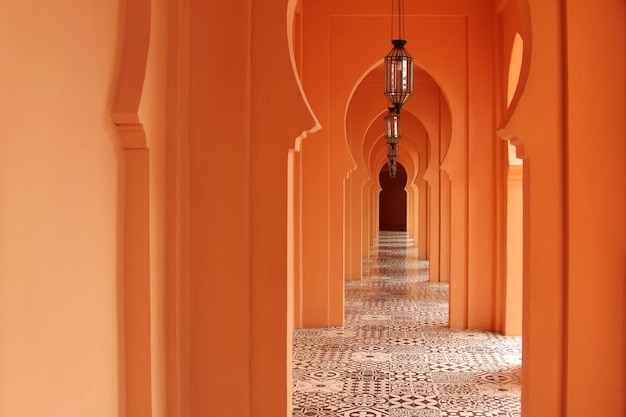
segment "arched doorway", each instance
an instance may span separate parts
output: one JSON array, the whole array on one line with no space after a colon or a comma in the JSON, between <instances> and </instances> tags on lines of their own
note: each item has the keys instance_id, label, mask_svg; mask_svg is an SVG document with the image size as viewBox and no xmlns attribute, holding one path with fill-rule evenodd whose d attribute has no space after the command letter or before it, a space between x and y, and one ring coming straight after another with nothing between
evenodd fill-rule
<instances>
[{"instance_id":1,"label":"arched doorway","mask_svg":"<svg viewBox=\"0 0 626 417\"><path fill-rule=\"evenodd\" d=\"M379 174L379 182L382 189L379 195L379 229L382 231L407 231L407 194L405 190L407 179L407 174L405 169L399 162L395 178L390 177L388 167L385 163Z\"/></svg>"}]
</instances>

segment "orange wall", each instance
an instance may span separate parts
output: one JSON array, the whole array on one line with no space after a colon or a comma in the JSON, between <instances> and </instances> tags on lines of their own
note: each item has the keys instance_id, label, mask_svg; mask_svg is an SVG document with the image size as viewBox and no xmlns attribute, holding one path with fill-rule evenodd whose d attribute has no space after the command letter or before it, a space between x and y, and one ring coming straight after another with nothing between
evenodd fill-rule
<instances>
[{"instance_id":1,"label":"orange wall","mask_svg":"<svg viewBox=\"0 0 626 417\"><path fill-rule=\"evenodd\" d=\"M371 52L380 35L368 32L358 39L369 41L346 60L358 64L356 70L336 59L330 78L327 56L340 56L358 18L346 18L356 6L376 22L379 5L373 1L323 3L324 9L302 8L302 78L325 131L306 138L289 180L287 156L296 139L316 125L302 99L289 58L285 12L288 0L243 0L216 5L197 0L130 2L125 5L152 4L150 45L145 83L141 64L135 92L142 99L138 114L148 143L123 151L110 117L121 50L134 33L120 37L120 6L100 0L79 5L66 1L39 5L36 14L28 5L8 4L0 17L0 48L8 58L0 68L0 124L3 128L0 178L0 416L123 416L122 390L131 387L129 401L145 415L165 416L165 393L185 415L228 414L239 417L289 416L292 285L288 251L303 251L302 266L315 264L309 256L319 250L322 294L316 324L326 325L342 314L344 205L341 192L351 163L343 123L354 86L380 56ZM590 5L519 0L519 16L504 16L503 44L518 30L524 37L524 61L520 91L503 117L501 135L515 143L524 160L524 350L522 406L524 417L573 417L626 414L626 369L625 308L626 176L623 29L626 16L623 1L603 0ZM450 105L450 123L441 125L441 154L450 136L450 150L444 156L443 199L450 206L441 211L449 241L439 240L451 278L451 322L454 327L489 328L495 322L495 238L482 246L483 235L495 236L494 170L493 101L505 82L490 71L495 60L506 74L506 57L494 57L490 36L495 32L489 5L462 1L437 5L422 0L411 5L433 18L412 17L418 36L409 45L435 77ZM378 182L362 177L362 248L372 242L378 226ZM349 126L364 139L363 162L379 169L385 152L367 126ZM122 265L151 281L131 297L123 297ZM337 43L322 55L309 42L319 28L331 29ZM423 167L410 159L423 150L417 141L401 145L401 157L412 175ZM121 348L148 361L147 370L131 359L123 368ZM138 347L120 338L121 330L139 328ZM166 16L180 5L180 27L166 26ZM232 57L232 44L221 42L227 32L244 53ZM165 273L165 259L177 262L173 275ZM302 200L289 205L288 184ZM125 386L124 379L138 369L140 378ZM149 321L131 322L126 319L148 313ZM291 235L287 220L304 225ZM140 251L139 262L121 255ZM226 68L214 57L230 57ZM179 291L172 299L163 288ZM226 98L242 98L226 107ZM418 202L429 199L421 189ZM497 77L500 88L489 85ZM590 387L590 379L604 382Z\"/></svg>"},{"instance_id":2,"label":"orange wall","mask_svg":"<svg viewBox=\"0 0 626 417\"><path fill-rule=\"evenodd\" d=\"M469 89L468 106L469 113L468 136L468 245L468 325L470 329L479 329L490 330L494 328L495 290L495 242L493 238L495 234L495 184L493 180L495 176L495 150L497 137L493 129L495 122L493 116L494 79L495 75L493 68L494 54L492 43L495 29L495 19L489 7L484 7L474 11L469 21L468 36L472 39L468 49L469 57L468 68Z\"/></svg>"},{"instance_id":3,"label":"orange wall","mask_svg":"<svg viewBox=\"0 0 626 417\"><path fill-rule=\"evenodd\" d=\"M302 243L303 291L302 306L304 326L337 326L343 324L343 283L345 270L343 263L343 180L337 177L337 163L330 158L331 152L337 160L343 159L344 155L332 150L341 147L342 135L330 136L331 116L328 97L330 81L328 67L331 63L329 52L322 53L329 43L330 25L327 14L331 3L327 0L315 3L304 2L303 7L303 34L302 41L307 47L302 49L303 60L301 74L304 90L311 105L318 118L322 129L306 138L302 144ZM343 107L339 113L345 112Z\"/></svg>"},{"instance_id":4,"label":"orange wall","mask_svg":"<svg viewBox=\"0 0 626 417\"><path fill-rule=\"evenodd\" d=\"M109 115L115 78L120 10L118 2L102 1L82 2L40 2L35 6L22 2L4 2L0 16L0 48L3 58L0 67L0 123L2 127L0 165L0 416L114 416L119 414L118 295L119 240L118 188L119 142Z\"/></svg>"},{"instance_id":5,"label":"orange wall","mask_svg":"<svg viewBox=\"0 0 626 417\"><path fill-rule=\"evenodd\" d=\"M506 246L506 279L504 299L504 314L503 327L499 330L507 335L513 335L518 336L522 335L523 271L523 213L520 209L523 205L523 171L521 166L511 166L508 171L507 180L507 204L509 209L507 213L506 235L507 239Z\"/></svg>"},{"instance_id":6,"label":"orange wall","mask_svg":"<svg viewBox=\"0 0 626 417\"><path fill-rule=\"evenodd\" d=\"M180 35L189 35L189 50L181 70L189 76L188 107L182 106L174 110L183 122L179 144L189 144L188 159L182 161L189 173L188 212L189 226L189 297L181 300L189 309L189 339L177 332L170 333L189 351L189 408L191 416L220 415L266 417L290 415L292 312L286 308L292 304L293 290L288 269L288 205L288 155L303 132L316 125L304 103L290 59L286 13L288 1L282 0L261 3L247 0L217 4L191 0L188 24L181 27ZM185 381L171 389L186 389ZM234 44L242 53L232 54ZM216 57L229 60L227 66ZM228 42L224 42L224 33L229 33Z\"/></svg>"},{"instance_id":7,"label":"orange wall","mask_svg":"<svg viewBox=\"0 0 626 417\"><path fill-rule=\"evenodd\" d=\"M183 113L189 136L178 139L189 143L188 169L189 173L189 301L189 408L192 416L207 414L209 409L215 414L230 413L235 416L248 416L250 405L250 368L249 364L251 319L250 312L250 242L248 212L250 203L248 194L250 177L247 154L240 155L235 165L231 164L234 149L248 149L249 125L249 100L239 100L224 111L224 97L248 97L247 84L237 82L247 75L245 69L248 63L246 54L228 55L232 42L244 50L249 47L247 39L250 29L243 15L228 12L225 7L218 13L212 6L202 1L190 1L188 30L189 34L189 88L188 115ZM227 33L232 24L243 29L230 34L229 43L207 41L217 32ZM229 56L228 72L222 65L214 65L215 56ZM246 1L238 1L238 6L246 8Z\"/></svg>"},{"instance_id":8,"label":"orange wall","mask_svg":"<svg viewBox=\"0 0 626 417\"><path fill-rule=\"evenodd\" d=\"M495 233L491 221L494 216L495 190L492 179L495 174L492 105L493 51L491 44L494 28L493 12L489 5L463 2L434 6L427 2L415 2L406 12L408 49L415 51L416 64L434 76L450 106L452 145L445 164L451 179L450 220L450 234L456 237L453 242L444 242L449 254L450 275L458 278L451 288L453 326L488 329L493 326L495 263L494 241L484 241L483 236ZM304 3L303 14L302 80L314 110L321 115L322 130L303 145L303 168L305 187L304 209L313 213L310 218L303 217L304 242L318 240L321 244L309 243L312 250L303 250L303 263L311 262L311 277L310 292L304 287L303 298L311 294L312 304L320 311L311 311L321 324L326 323L334 287L342 284L344 269L337 275L333 258L342 252L332 249L341 236L336 236L341 225L334 219L344 215L343 197L335 192L352 169L350 162L345 164L345 115L352 93L362 78L389 51L389 41L379 4L369 1L337 3L329 2ZM432 218L428 228L439 225L438 175L434 175L432 198L418 201L437 205L431 208ZM430 234L428 250L437 256L440 247L438 226ZM468 250L482 247L469 260ZM468 173L472 179L470 195L467 188ZM317 191L315 181L328 184ZM346 44L351 45L350 54L345 54ZM371 240L373 225L366 234ZM431 137L431 140L445 140L449 138ZM410 100L420 104L420 96ZM368 207L368 201L362 201L362 207ZM353 162L360 163L352 152ZM448 150L446 145L435 150ZM437 39L436 47L429 39ZM436 258L433 265L440 266ZM466 153L471 142L470 154ZM355 131L364 130L362 125Z\"/></svg>"},{"instance_id":9,"label":"orange wall","mask_svg":"<svg viewBox=\"0 0 626 417\"><path fill-rule=\"evenodd\" d=\"M522 414L534 416L564 416L562 408L565 393L563 353L564 345L563 335L565 323L563 314L565 279L564 260L565 236L563 228L564 199L563 156L564 131L561 121L563 117L562 63L562 11L557 4L547 5L530 2L530 11L525 18L532 22L532 37L520 27L525 47L530 49L532 40L532 56L523 57L532 61L524 91L515 110L509 127L524 145L517 150L523 151L524 161L524 281L523 361Z\"/></svg>"},{"instance_id":10,"label":"orange wall","mask_svg":"<svg viewBox=\"0 0 626 417\"><path fill-rule=\"evenodd\" d=\"M566 292L566 348L565 354L567 394L565 408L568 417L581 417L589 415L626 415L626 242L626 122L625 79L626 69L624 28L626 24L626 7L623 1L604 0L590 4L567 1L567 86L568 92L567 123L566 190L568 205L566 224L568 241L566 267L568 275L568 284ZM584 398L594 398L597 408ZM587 384L601 379L602 384Z\"/></svg>"},{"instance_id":11,"label":"orange wall","mask_svg":"<svg viewBox=\"0 0 626 417\"><path fill-rule=\"evenodd\" d=\"M362 260L367 257L369 247L363 252L363 241L367 241L367 232L362 225L366 223L367 209L367 203L364 199L364 184L370 177L368 167L365 162L369 159L369 154L372 142L381 139L383 121L380 116L387 103L386 97L381 93L382 71L373 71L359 84L351 98L346 119L346 132L352 156L356 163L356 169L350 172L346 187L346 279L361 279Z\"/></svg>"},{"instance_id":12,"label":"orange wall","mask_svg":"<svg viewBox=\"0 0 626 417\"><path fill-rule=\"evenodd\" d=\"M524 61L521 80L523 94L513 99L512 111L502 134L516 145L518 153L524 157L524 286L522 415L545 417L596 415L625 415L626 405L623 400L626 378L624 324L626 298L623 255L626 242L625 205L626 186L624 140L624 44L623 29L626 16L623 2L606 0L589 5L568 2L550 5L537 0L520 3L521 19L520 32L524 40ZM589 386L589 381L602 379L601 386ZM594 398L595 408L584 398Z\"/></svg>"},{"instance_id":13,"label":"orange wall","mask_svg":"<svg viewBox=\"0 0 626 417\"><path fill-rule=\"evenodd\" d=\"M495 157L499 168L497 172L498 196L497 220L498 225L497 250L498 262L497 266L498 274L496 309L496 330L508 335L522 335L523 227L523 172L520 160L514 157L514 148L510 143L498 141ZM520 19L520 12L517 1L504 2L497 10L497 44L496 53L498 57L496 67L497 73L495 87L497 94L496 106L498 117L502 118L516 90L519 74L511 65L521 60L522 50L518 45L513 52L514 39L523 30ZM511 152L512 158L507 152Z\"/></svg>"}]
</instances>

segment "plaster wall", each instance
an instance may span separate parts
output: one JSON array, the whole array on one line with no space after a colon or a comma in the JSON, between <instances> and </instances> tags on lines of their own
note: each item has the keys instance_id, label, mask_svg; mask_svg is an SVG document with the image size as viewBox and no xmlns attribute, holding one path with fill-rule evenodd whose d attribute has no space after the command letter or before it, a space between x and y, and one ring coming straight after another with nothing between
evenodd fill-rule
<instances>
[{"instance_id":1,"label":"plaster wall","mask_svg":"<svg viewBox=\"0 0 626 417\"><path fill-rule=\"evenodd\" d=\"M568 68L565 83L568 96L565 125L567 136L565 155L566 176L565 189L568 207L566 212L565 227L568 241L565 266L569 280L565 289L566 341L565 357L567 393L565 411L568 417L581 417L592 414L609 415L626 415L626 332L619 330L626 328L626 267L624 260L626 249L626 126L624 118L626 107L624 96L626 92L626 59L623 52L626 48L626 7L623 1L605 0L594 4L566 1L567 36L566 63ZM597 408L583 400L584 395L596 399ZM602 380L604 384L588 384L589 380Z\"/></svg>"},{"instance_id":2,"label":"plaster wall","mask_svg":"<svg viewBox=\"0 0 626 417\"><path fill-rule=\"evenodd\" d=\"M290 357L293 312L287 308L293 305L292 275L288 266L289 255L288 172L297 173L297 166L289 167L289 154L309 129L315 129L316 123L303 99L290 57L286 12L289 2L278 0L263 3L246 0L215 5L198 0L189 1L189 22L179 30L189 38L188 60L181 67L188 76L188 106L176 109L184 125L179 141L189 145L188 158L182 162L188 170L189 258L189 296L187 301L189 309L189 340L175 333L183 346L188 342L189 412L191 416L222 415L253 416L290 415ZM243 53L232 55L232 46L236 44ZM228 66L215 58L228 57ZM224 33L231 34L228 42L223 42ZM275 129L279 120L282 129Z\"/></svg>"},{"instance_id":3,"label":"plaster wall","mask_svg":"<svg viewBox=\"0 0 626 417\"><path fill-rule=\"evenodd\" d=\"M120 241L119 188L120 146L110 115L118 59L120 3L107 1L77 2L70 1L40 2L34 7L29 2L9 1L0 6L0 123L2 127L0 167L0 416L114 416L120 413L120 388L119 317Z\"/></svg>"},{"instance_id":4,"label":"plaster wall","mask_svg":"<svg viewBox=\"0 0 626 417\"><path fill-rule=\"evenodd\" d=\"M129 415L166 415L165 407L182 411L180 415L230 414L240 417L289 415L291 298L289 251L302 251L302 267L312 264L302 243L319 238L322 277L320 308L323 326L341 314L341 280L344 221L343 180L352 167L340 121L355 83L374 60L363 50L356 54L357 68L326 80L327 55L303 51L301 77L328 133L304 138L301 158L288 165L288 155L306 130L317 127L301 95L290 60L284 9L294 2L241 0L217 5L195 0L147 2L152 5L147 69L138 66L139 116L147 143L127 143L123 152L110 116L122 46L133 34L121 35L122 7L108 2L39 4L36 14L26 3L3 4L0 19L0 50L10 58L0 69L0 123L3 127L0 181L0 415L124 416L124 402L132 404ZM524 315L523 416L548 417L626 414L626 367L624 329L625 160L624 143L624 3L606 0L587 6L574 2L552 3L519 0L520 16L503 33L520 32L525 39L520 92L502 118L501 134L513 142L524 159ZM476 256L476 244L493 211L478 216L481 201L493 210L489 157L492 107L467 94L490 80L474 61L490 60L491 48L445 49L469 34L485 41L487 33L461 16L480 14L479 22L491 24L485 10L491 3L452 2L441 5L419 3L425 14L452 13L448 28L416 18L427 33L445 32L438 47L424 53L424 65L436 75L451 106L451 123L440 126L452 139L449 152L442 156L445 170L439 195L450 210L440 231L449 234L452 326L488 327L493 320L492 241ZM371 178L362 180L362 250L377 235L380 186ZM150 282L131 297L122 293L122 266ZM289 171L297 188L293 224L304 223L289 242ZM234 56L221 39L233 26L241 29L232 36L245 53ZM444 54L451 51L471 69L458 72ZM324 85L340 86L337 102L330 103ZM379 169L384 158L379 146L367 160ZM331 14L348 15L343 3L326 3ZM137 346L122 338L123 330L137 328ZM148 369L134 360L124 361L122 352L148 360ZM315 35L303 15L303 42ZM379 34L362 35L367 46L377 45ZM378 6L365 0L360 9L371 14ZM172 276L163 259L179 261ZM308 213L310 200L319 202L320 213ZM303 187L310 181L320 187L310 195ZM333 26L339 40L354 36ZM225 96L241 98L232 106L224 106ZM180 292L168 299L163 284ZM408 146L401 155L410 167L410 154ZM231 57L227 67L214 57ZM129 256L137 248L141 256L137 262ZM419 205L430 194L420 189ZM237 170L228 156L238 154ZM172 19L173 9L181 12L181 20ZM590 379L605 382L589 388ZM338 163L329 161L339 151ZM340 53L340 41L331 52Z\"/></svg>"},{"instance_id":5,"label":"plaster wall","mask_svg":"<svg viewBox=\"0 0 626 417\"><path fill-rule=\"evenodd\" d=\"M625 377L623 332L608 331L608 327L623 328L625 297L623 278L615 278L608 287L604 277L624 277L623 249L625 240L624 215L624 165L623 139L624 89L623 31L625 14L623 2L605 1L586 6L569 2L550 5L533 0L520 3L522 36L524 40L524 61L521 76L524 93L512 99L513 110L503 134L517 146L517 152L524 160L524 282L522 414L532 416L575 416L588 414L623 415L625 410L623 395ZM601 376L609 390L591 388L585 383ZM589 136L605 138L604 146L589 147ZM594 409L582 399L591 394L597 401ZM596 81L588 84L591 73Z\"/></svg>"},{"instance_id":6,"label":"plaster wall","mask_svg":"<svg viewBox=\"0 0 626 417\"><path fill-rule=\"evenodd\" d=\"M488 4L456 4L456 14L443 6L439 8L420 3L411 5L419 14L412 9L407 10L406 22L407 36L417 64L436 77L451 107L453 147L445 166L451 173L450 228L457 239L450 243L450 274L458 278L452 290L452 322L455 327L465 327L470 320L473 328L488 328L492 325L493 291L489 289L495 277L493 241L471 242L477 249L469 278L468 273L467 216L472 216L471 228L474 239L480 239L491 226L492 213L484 209L491 206L495 197L491 178L494 167L489 161L494 138L490 108L490 71L480 68L481 62L492 62L493 53L488 41L493 35L492 11ZM356 5L317 3L303 7L303 37L306 46L303 50L302 80L314 110L321 114L322 130L310 140L318 140L318 158L303 146L303 158L315 158L316 164L303 164L304 178L310 177L323 182L320 178L328 174L329 188L310 198L312 208L326 195L329 206L315 210L317 218L302 218L305 230L309 223L316 226L307 239L319 239L331 248L338 237L323 237L324 230L337 230L339 224L331 221L338 214L344 216L343 197L332 197L335 187L342 187L345 176L353 168L344 156L345 134L343 120L353 90L368 69L389 51L385 20L372 2L358 2L359 13L355 15ZM328 301L344 278L345 269L341 268L341 276L336 275L331 258L340 252L333 250L326 256L303 250L303 259L329 259L327 275L312 274L312 286L318 285L323 295L316 294L311 303L327 302L326 307L319 304L322 314L328 314ZM472 137L472 206L470 211L466 187L468 155L466 145L468 136ZM435 224L439 226L439 197L437 184L433 198L419 200L438 206L431 210ZM439 250L439 231L437 226L430 235L429 247ZM471 113L471 130L467 124L469 99L474 109ZM474 95L468 96L468 82L474 84ZM346 44L351 46L349 56L344 53ZM437 47L426 39L438 39ZM323 166L333 161L335 168ZM328 221L317 217L328 214ZM322 315L320 323L328 322ZM320 245L311 245L319 250ZM307 205L305 195L304 210Z\"/></svg>"},{"instance_id":7,"label":"plaster wall","mask_svg":"<svg viewBox=\"0 0 626 417\"><path fill-rule=\"evenodd\" d=\"M363 219L366 214L366 203L362 200L364 182L369 178L368 171L365 161L369 159L369 155L372 140L380 139L381 130L383 123L379 116L382 108L386 107L386 99L382 93L380 88L382 81L380 71L372 71L356 88L347 113L346 132L349 143L351 154L356 163L356 169L350 172L346 187L346 275L346 279L361 279L362 260L365 256L362 251L362 240L367 240L365 231L363 229Z\"/></svg>"}]
</instances>

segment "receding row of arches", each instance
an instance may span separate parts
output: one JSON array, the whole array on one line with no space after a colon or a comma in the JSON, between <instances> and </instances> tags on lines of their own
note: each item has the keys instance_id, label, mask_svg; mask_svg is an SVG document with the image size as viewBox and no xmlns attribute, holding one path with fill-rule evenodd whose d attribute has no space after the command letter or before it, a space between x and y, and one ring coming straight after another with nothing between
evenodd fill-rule
<instances>
[{"instance_id":1,"label":"receding row of arches","mask_svg":"<svg viewBox=\"0 0 626 417\"><path fill-rule=\"evenodd\" d=\"M289 415L292 328L338 326L343 322L344 281L362 278L362 262L380 226L403 227L399 221L382 217L380 170L386 164L382 119L388 105L382 91L380 63L390 48L388 2L377 0L166 0L95 0L87 2L40 2L3 2L0 77L0 116L3 129L0 171L0 340L0 414L26 416L55 413L70 417L86 415L275 417ZM404 131L398 160L406 173L406 227L430 265L430 279L450 282L450 327L511 332L512 306L523 304L522 416L540 417L624 416L626 392L626 175L626 77L626 3L621 0L574 1L516 0L416 0L405 3L406 44L417 63L418 88L403 110Z\"/></svg>"},{"instance_id":2,"label":"receding row of arches","mask_svg":"<svg viewBox=\"0 0 626 417\"><path fill-rule=\"evenodd\" d=\"M358 177L360 166L366 166L365 172L372 178L377 177L378 197L373 194L376 221L372 222L374 232L369 233L370 245L376 230L407 230L417 238L422 256L431 259L430 245L438 245L434 262L447 262L450 258L450 245L440 234L449 232L450 208L444 206L451 201L448 174L440 171L450 144L453 120L445 94L437 82L424 69L416 68L415 106L410 99L402 113L403 125L403 138L400 142L399 163L400 168L397 179L390 178L385 163L386 142L382 133L384 109L376 109L371 103L381 106L384 102L375 98L375 94L380 93L382 84L382 66L372 67L355 88L347 107L346 132L353 132L354 121L364 116L367 127L362 138L348 138L351 154L356 165L355 171L349 174ZM514 144L508 143L508 155L503 161L506 173L502 183L502 190L507 196L504 209L506 213L506 272L502 332L513 335L521 335L522 303L522 201L523 161L517 157ZM523 61L523 39L519 32L515 32L508 51L503 54L508 60L503 102L510 106L515 96L522 93L518 89ZM444 274L434 277L435 280L449 281L449 265L434 268L435 273ZM432 221L440 223L431 228ZM431 241L432 233L439 235ZM439 155L439 159L432 159L433 155Z\"/></svg>"},{"instance_id":3,"label":"receding row of arches","mask_svg":"<svg viewBox=\"0 0 626 417\"><path fill-rule=\"evenodd\" d=\"M406 227L430 265L430 279L450 282L450 327L508 331L509 307L521 301L524 313L523 415L548 417L625 414L614 398L624 398L625 336L614 331L624 324L624 152L624 76L624 3L604 0L591 4L534 0L406 2L407 44L418 65L416 94L404 108L399 158L407 182L393 191L406 196L404 223L386 216L380 175L386 158L382 119L388 105L382 93L380 61L389 48L388 6L371 0L235 0L228 2L126 0L119 10L106 1L88 3L94 16L106 16L109 30L121 21L118 40L105 39L68 5L57 5L81 30L107 47L85 50L97 65L82 67L87 61L63 46L75 33L61 32L54 52L71 61L53 74L57 76L82 68L92 77L81 79L91 124L81 124L73 112L58 112L38 120L68 150L78 147L59 126L79 127L80 137L110 137L114 128L90 117L110 108L122 147L106 154L95 147L89 157L121 172L88 178L106 185L109 226L97 234L106 240L107 256L96 248L90 252L108 272L98 274L98 282L110 284L117 270L120 289L107 285L109 305L97 311L108 328L107 341L120 340L119 361L109 344L105 364L79 379L60 379L77 393L84 393L81 383L107 375L107 395L92 386L97 405L107 405L119 390L121 408L136 416L185 415L282 416L289 412L290 335L293 327L335 326L343 323L343 282L362 277L361 263L380 227ZM8 282L24 296L2 309L15 317L36 303L19 281L24 277L54 274L56 258L39 269L28 270L30 247L2 261L17 278ZM79 229L92 213L85 208L76 222L60 223L82 243L87 239ZM0 392L12 401L9 411L20 410L36 390L23 389L17 402L6 387ZM29 184L13 174L7 194L22 200ZM523 300L510 301L512 276L524 272ZM22 227L35 237L41 232L26 221L11 229L8 241L22 241ZM10 353L29 352L35 337L17 343L10 337ZM79 311L74 291L58 290L53 295ZM59 96L30 81L29 98ZM43 185L34 191L33 207L52 202ZM8 113L30 129L34 112ZM71 276L85 296L95 293L82 276ZM22 40L31 40L36 24L25 31L6 21ZM16 3L27 24L43 20ZM50 138L38 132L20 136L26 144L34 136L47 146ZM52 54L36 55L36 68L46 68ZM23 151L19 162L34 168L32 151ZM79 170L57 177L59 185L84 173ZM83 355L77 335L66 351ZM60 106L40 106L83 110L78 99ZM41 409L57 405L56 390L42 404ZM25 74L46 85L48 72ZM66 255L63 272L72 270L76 256ZM63 314L53 323L40 314L42 328L62 323ZM22 77L7 66L9 83ZM13 364L8 378L24 377ZM87 355L98 351L103 343L93 343ZM588 85L589 74L606 74ZM74 158L58 153L73 168ZM69 76L56 85L74 85ZM90 396L78 405L93 406ZM9 164L10 174L24 172ZM593 137L604 146L589 146Z\"/></svg>"}]
</instances>

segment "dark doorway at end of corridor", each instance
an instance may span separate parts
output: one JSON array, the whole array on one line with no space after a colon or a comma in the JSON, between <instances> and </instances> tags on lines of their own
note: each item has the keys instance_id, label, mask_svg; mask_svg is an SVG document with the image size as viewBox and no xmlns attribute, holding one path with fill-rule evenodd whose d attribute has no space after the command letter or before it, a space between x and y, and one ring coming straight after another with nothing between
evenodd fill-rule
<instances>
[{"instance_id":1,"label":"dark doorway at end of corridor","mask_svg":"<svg viewBox=\"0 0 626 417\"><path fill-rule=\"evenodd\" d=\"M393 179L389 174L389 169L387 165L382 168L379 174L379 181L382 189L379 196L379 227L381 231L407 231L407 194L405 190L407 179L407 174L405 168L398 162L396 175Z\"/></svg>"}]
</instances>

